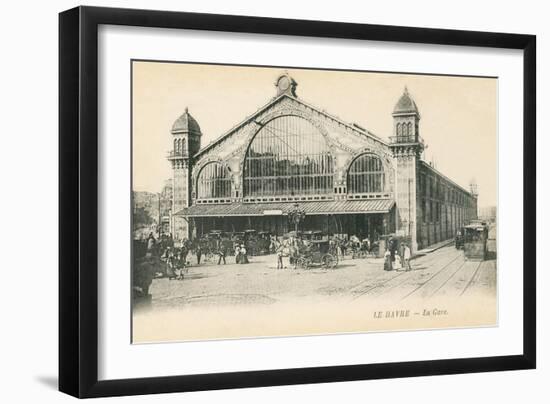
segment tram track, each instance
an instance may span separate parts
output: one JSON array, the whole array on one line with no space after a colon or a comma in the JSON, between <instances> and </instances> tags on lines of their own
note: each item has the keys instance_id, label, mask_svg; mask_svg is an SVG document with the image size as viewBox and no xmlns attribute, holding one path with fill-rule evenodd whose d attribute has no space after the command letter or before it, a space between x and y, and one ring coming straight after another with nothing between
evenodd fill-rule
<instances>
[{"instance_id":1,"label":"tram track","mask_svg":"<svg viewBox=\"0 0 550 404\"><path fill-rule=\"evenodd\" d=\"M454 278L457 273L463 268L466 262L465 260L449 277L432 292L429 297L431 298L432 297L440 290L453 278Z\"/></svg>"},{"instance_id":2,"label":"tram track","mask_svg":"<svg viewBox=\"0 0 550 404\"><path fill-rule=\"evenodd\" d=\"M364 290L356 296L353 297L352 300L355 300L366 295L367 294L371 291L375 289L379 288L383 286L389 282L401 276L406 274L406 272L402 272L382 282L378 283L373 286L369 287L368 288Z\"/></svg>"},{"instance_id":3,"label":"tram track","mask_svg":"<svg viewBox=\"0 0 550 404\"><path fill-rule=\"evenodd\" d=\"M420 284L410 292L400 299L403 300L407 298L421 289L437 276L441 273L460 257L463 255L461 254L457 254L453 259L446 264L440 269L434 273L425 281Z\"/></svg>"},{"instance_id":4,"label":"tram track","mask_svg":"<svg viewBox=\"0 0 550 404\"><path fill-rule=\"evenodd\" d=\"M360 291L357 296L353 296L352 300L355 300L370 294L374 291L380 290L379 296L392 290L402 285L418 274L418 269L410 271L404 271L381 282L377 282L378 278L374 281L375 285L370 285L365 289ZM420 264L428 268L441 259L441 256L443 256L447 253L441 250L441 253L436 253L427 260ZM440 270L432 276L435 276L463 254L458 254ZM401 281L387 288L385 288L389 283L400 277L404 278ZM360 284L369 281L367 280L351 288L350 291L357 290Z\"/></svg>"},{"instance_id":5,"label":"tram track","mask_svg":"<svg viewBox=\"0 0 550 404\"><path fill-rule=\"evenodd\" d=\"M469 281L464 288L460 294L460 296L464 295L464 294L473 283L475 278L476 278L482 265L483 261L480 261L480 262L477 267Z\"/></svg>"}]
</instances>

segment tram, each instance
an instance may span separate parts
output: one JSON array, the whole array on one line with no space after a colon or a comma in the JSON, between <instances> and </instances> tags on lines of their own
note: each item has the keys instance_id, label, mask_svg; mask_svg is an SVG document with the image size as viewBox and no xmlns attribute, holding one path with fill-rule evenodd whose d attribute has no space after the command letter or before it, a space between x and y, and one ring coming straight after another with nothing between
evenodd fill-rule
<instances>
[{"instance_id":1,"label":"tram","mask_svg":"<svg viewBox=\"0 0 550 404\"><path fill-rule=\"evenodd\" d=\"M487 255L488 226L482 223L472 223L463 227L463 245L465 258L472 260L485 260Z\"/></svg>"}]
</instances>

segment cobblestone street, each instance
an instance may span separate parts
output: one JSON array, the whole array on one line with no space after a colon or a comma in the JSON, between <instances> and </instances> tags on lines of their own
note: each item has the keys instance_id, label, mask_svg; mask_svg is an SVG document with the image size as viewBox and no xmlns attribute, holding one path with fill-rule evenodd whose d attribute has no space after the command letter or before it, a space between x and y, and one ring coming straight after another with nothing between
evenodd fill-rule
<instances>
[{"instance_id":1,"label":"cobblestone street","mask_svg":"<svg viewBox=\"0 0 550 404\"><path fill-rule=\"evenodd\" d=\"M496 294L496 260L481 261L466 261L462 252L449 245L412 260L412 272L383 271L383 260L378 258L356 259L346 258L334 269L313 268L308 270L276 269L276 259L274 255L251 257L251 264L243 265L232 264L233 257L228 257L228 264L219 266L212 262L191 267L184 281L155 279L151 288L153 308L175 308L188 305L256 304L269 305L301 299L314 301L334 299L353 300L378 299L395 302L416 298L428 299L442 297L457 298L474 294Z\"/></svg>"}]
</instances>

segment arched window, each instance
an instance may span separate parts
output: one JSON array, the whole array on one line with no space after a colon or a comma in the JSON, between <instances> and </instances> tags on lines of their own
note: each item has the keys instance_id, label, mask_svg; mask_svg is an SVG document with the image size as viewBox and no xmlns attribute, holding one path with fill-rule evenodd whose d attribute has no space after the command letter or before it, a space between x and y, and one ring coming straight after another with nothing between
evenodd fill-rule
<instances>
[{"instance_id":1,"label":"arched window","mask_svg":"<svg viewBox=\"0 0 550 404\"><path fill-rule=\"evenodd\" d=\"M396 132L397 136L401 136L402 134L402 126L399 122L397 125L397 128Z\"/></svg>"},{"instance_id":2,"label":"arched window","mask_svg":"<svg viewBox=\"0 0 550 404\"><path fill-rule=\"evenodd\" d=\"M261 128L252 141L246 154L244 168L244 196L284 196L320 194L333 193L333 159L328 146L323 136L318 129L305 119L295 116L283 116L270 121Z\"/></svg>"},{"instance_id":3,"label":"arched window","mask_svg":"<svg viewBox=\"0 0 550 404\"><path fill-rule=\"evenodd\" d=\"M200 170L197 181L197 199L212 198L231 198L231 177L228 169L220 163L214 162L207 164Z\"/></svg>"},{"instance_id":4,"label":"arched window","mask_svg":"<svg viewBox=\"0 0 550 404\"><path fill-rule=\"evenodd\" d=\"M412 124L410 121L407 125L407 136L411 137L413 133L412 132Z\"/></svg>"},{"instance_id":5,"label":"arched window","mask_svg":"<svg viewBox=\"0 0 550 404\"><path fill-rule=\"evenodd\" d=\"M175 139L174 142L174 149L175 153L179 155L185 152L185 143L183 139Z\"/></svg>"},{"instance_id":6,"label":"arched window","mask_svg":"<svg viewBox=\"0 0 550 404\"><path fill-rule=\"evenodd\" d=\"M186 151L186 140L184 139L180 139L180 151L181 153L185 153Z\"/></svg>"},{"instance_id":7,"label":"arched window","mask_svg":"<svg viewBox=\"0 0 550 404\"><path fill-rule=\"evenodd\" d=\"M383 165L381 160L378 156L371 154L363 154L356 158L352 163L348 171L347 184L348 193L377 193L384 192L385 186L385 175Z\"/></svg>"}]
</instances>

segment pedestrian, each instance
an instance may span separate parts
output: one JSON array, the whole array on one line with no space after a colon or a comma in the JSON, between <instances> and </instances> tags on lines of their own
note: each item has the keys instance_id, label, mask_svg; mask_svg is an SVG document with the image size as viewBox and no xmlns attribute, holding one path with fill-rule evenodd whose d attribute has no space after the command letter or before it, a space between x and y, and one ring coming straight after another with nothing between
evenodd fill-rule
<instances>
[{"instance_id":1,"label":"pedestrian","mask_svg":"<svg viewBox=\"0 0 550 404\"><path fill-rule=\"evenodd\" d=\"M201 261L202 251L202 244L199 239L196 239L195 252L195 253L197 260L197 265L200 265Z\"/></svg>"},{"instance_id":2,"label":"pedestrian","mask_svg":"<svg viewBox=\"0 0 550 404\"><path fill-rule=\"evenodd\" d=\"M394 270L398 271L402 269L401 260L400 255L396 254L394 257L393 265L392 265Z\"/></svg>"},{"instance_id":3,"label":"pedestrian","mask_svg":"<svg viewBox=\"0 0 550 404\"><path fill-rule=\"evenodd\" d=\"M235 247L235 262L236 264L240 264L241 260L241 248L239 244L238 243Z\"/></svg>"},{"instance_id":4,"label":"pedestrian","mask_svg":"<svg viewBox=\"0 0 550 404\"><path fill-rule=\"evenodd\" d=\"M365 243L366 255L369 256L371 255L371 243L369 238L367 236L364 241Z\"/></svg>"},{"instance_id":5,"label":"pedestrian","mask_svg":"<svg viewBox=\"0 0 550 404\"><path fill-rule=\"evenodd\" d=\"M276 237L275 236L271 236L270 247L270 253L276 253L279 249L280 244Z\"/></svg>"},{"instance_id":6,"label":"pedestrian","mask_svg":"<svg viewBox=\"0 0 550 404\"><path fill-rule=\"evenodd\" d=\"M402 242L399 247L399 253L400 259L402 264L404 264L404 252L405 244L406 243Z\"/></svg>"},{"instance_id":7,"label":"pedestrian","mask_svg":"<svg viewBox=\"0 0 550 404\"><path fill-rule=\"evenodd\" d=\"M460 249L463 245L463 240L461 230L459 229L455 237L455 247L456 249Z\"/></svg>"},{"instance_id":8,"label":"pedestrian","mask_svg":"<svg viewBox=\"0 0 550 404\"><path fill-rule=\"evenodd\" d=\"M289 239L284 239L282 245L283 268L284 269L288 268L290 265L290 260L291 250L290 243Z\"/></svg>"},{"instance_id":9,"label":"pedestrian","mask_svg":"<svg viewBox=\"0 0 550 404\"><path fill-rule=\"evenodd\" d=\"M180 257L184 265L187 266L187 257L189 252L190 244L188 239L185 238L181 240L180 249Z\"/></svg>"},{"instance_id":10,"label":"pedestrian","mask_svg":"<svg viewBox=\"0 0 550 404\"><path fill-rule=\"evenodd\" d=\"M408 271L412 270L410 262L411 255L411 251L408 245L406 243L404 246L404 254L403 252L404 261L403 266L404 266L406 271Z\"/></svg>"},{"instance_id":11,"label":"pedestrian","mask_svg":"<svg viewBox=\"0 0 550 404\"><path fill-rule=\"evenodd\" d=\"M328 237L329 245L329 253L333 254L334 255L338 255L336 254L335 253L336 249L336 245L334 239L330 236Z\"/></svg>"},{"instance_id":12,"label":"pedestrian","mask_svg":"<svg viewBox=\"0 0 550 404\"><path fill-rule=\"evenodd\" d=\"M390 238L389 243L388 241L390 253L390 261L392 264L393 265L394 260L395 262L395 257L397 250L397 240L394 238Z\"/></svg>"},{"instance_id":13,"label":"pedestrian","mask_svg":"<svg viewBox=\"0 0 550 404\"><path fill-rule=\"evenodd\" d=\"M167 274L169 280L172 280L177 278L176 267L176 262L174 254L170 247L169 248L168 246L163 255L163 257L166 263L166 276Z\"/></svg>"},{"instance_id":14,"label":"pedestrian","mask_svg":"<svg viewBox=\"0 0 550 404\"><path fill-rule=\"evenodd\" d=\"M152 232L150 232L150 233L147 240L146 255L147 257L151 257L153 255L153 251L155 247L156 243L156 241Z\"/></svg>"},{"instance_id":15,"label":"pedestrian","mask_svg":"<svg viewBox=\"0 0 550 404\"><path fill-rule=\"evenodd\" d=\"M283 246L281 243L277 248L276 252L277 260L277 269L283 269Z\"/></svg>"},{"instance_id":16,"label":"pedestrian","mask_svg":"<svg viewBox=\"0 0 550 404\"><path fill-rule=\"evenodd\" d=\"M226 263L226 256L227 252L225 240L220 240L218 250L218 265L222 264L221 263L222 258L224 266Z\"/></svg>"},{"instance_id":17,"label":"pedestrian","mask_svg":"<svg viewBox=\"0 0 550 404\"><path fill-rule=\"evenodd\" d=\"M346 251L347 253L348 244L348 240L344 239L342 239L340 243L340 247L342 259L343 260L345 259Z\"/></svg>"},{"instance_id":18,"label":"pedestrian","mask_svg":"<svg viewBox=\"0 0 550 404\"><path fill-rule=\"evenodd\" d=\"M294 260L294 251L295 241L293 236L291 236L288 241L288 252L289 250L288 256L289 266L293 264Z\"/></svg>"},{"instance_id":19,"label":"pedestrian","mask_svg":"<svg viewBox=\"0 0 550 404\"><path fill-rule=\"evenodd\" d=\"M391 255L389 249L386 249L385 253L384 254L384 265L383 267L384 271L390 271L392 270Z\"/></svg>"},{"instance_id":20,"label":"pedestrian","mask_svg":"<svg viewBox=\"0 0 550 404\"><path fill-rule=\"evenodd\" d=\"M176 269L177 279L180 280L184 280L184 275L187 274L188 270L186 259L187 252L185 252L181 249L176 249L175 252L175 257Z\"/></svg>"},{"instance_id":21,"label":"pedestrian","mask_svg":"<svg viewBox=\"0 0 550 404\"><path fill-rule=\"evenodd\" d=\"M247 250L245 246L245 244L241 244L240 252L241 256L240 264L248 264L249 262L247 255Z\"/></svg>"}]
</instances>

